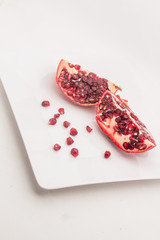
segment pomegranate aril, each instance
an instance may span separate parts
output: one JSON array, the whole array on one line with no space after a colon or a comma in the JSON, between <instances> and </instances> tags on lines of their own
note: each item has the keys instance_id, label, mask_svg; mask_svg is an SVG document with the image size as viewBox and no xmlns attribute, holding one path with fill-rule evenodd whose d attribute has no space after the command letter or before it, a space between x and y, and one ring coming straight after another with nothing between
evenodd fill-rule
<instances>
[{"instance_id":1,"label":"pomegranate aril","mask_svg":"<svg viewBox=\"0 0 160 240\"><path fill-rule=\"evenodd\" d=\"M82 71L78 71L78 76L81 78L84 74L84 72Z\"/></svg>"},{"instance_id":2,"label":"pomegranate aril","mask_svg":"<svg viewBox=\"0 0 160 240\"><path fill-rule=\"evenodd\" d=\"M110 118L110 120L113 116L113 112L111 111L107 111L104 116L107 118Z\"/></svg>"},{"instance_id":3,"label":"pomegranate aril","mask_svg":"<svg viewBox=\"0 0 160 240\"><path fill-rule=\"evenodd\" d=\"M64 121L63 124L64 127L67 128L70 126L70 122L66 121Z\"/></svg>"},{"instance_id":4,"label":"pomegranate aril","mask_svg":"<svg viewBox=\"0 0 160 240\"><path fill-rule=\"evenodd\" d=\"M125 135L129 134L127 133L129 132L125 129L126 130L122 130L122 134Z\"/></svg>"},{"instance_id":5,"label":"pomegranate aril","mask_svg":"<svg viewBox=\"0 0 160 240\"><path fill-rule=\"evenodd\" d=\"M55 144L53 148L56 152L57 151L61 149L61 146L59 144Z\"/></svg>"},{"instance_id":6,"label":"pomegranate aril","mask_svg":"<svg viewBox=\"0 0 160 240\"><path fill-rule=\"evenodd\" d=\"M53 118L49 119L49 125L55 125L57 122L56 118Z\"/></svg>"},{"instance_id":7,"label":"pomegranate aril","mask_svg":"<svg viewBox=\"0 0 160 240\"><path fill-rule=\"evenodd\" d=\"M49 107L50 106L50 102L46 100L45 100L40 104L44 107Z\"/></svg>"},{"instance_id":8,"label":"pomegranate aril","mask_svg":"<svg viewBox=\"0 0 160 240\"><path fill-rule=\"evenodd\" d=\"M73 92L69 90L67 92L68 96L73 96Z\"/></svg>"},{"instance_id":9,"label":"pomegranate aril","mask_svg":"<svg viewBox=\"0 0 160 240\"><path fill-rule=\"evenodd\" d=\"M74 143L74 140L70 137L69 137L66 139L67 145L70 145Z\"/></svg>"},{"instance_id":10,"label":"pomegranate aril","mask_svg":"<svg viewBox=\"0 0 160 240\"><path fill-rule=\"evenodd\" d=\"M115 117L116 116L120 116L122 112L120 109L116 109L114 112Z\"/></svg>"},{"instance_id":11,"label":"pomegranate aril","mask_svg":"<svg viewBox=\"0 0 160 240\"><path fill-rule=\"evenodd\" d=\"M88 99L90 103L95 103L96 101L96 99L92 97Z\"/></svg>"},{"instance_id":12,"label":"pomegranate aril","mask_svg":"<svg viewBox=\"0 0 160 240\"><path fill-rule=\"evenodd\" d=\"M144 135L139 135L138 140L138 142L142 142L146 139Z\"/></svg>"},{"instance_id":13,"label":"pomegranate aril","mask_svg":"<svg viewBox=\"0 0 160 240\"><path fill-rule=\"evenodd\" d=\"M133 150L134 148L134 144L132 143L131 145L129 142L128 147L128 149Z\"/></svg>"},{"instance_id":14,"label":"pomegranate aril","mask_svg":"<svg viewBox=\"0 0 160 240\"><path fill-rule=\"evenodd\" d=\"M80 103L84 103L86 101L82 98L79 99Z\"/></svg>"},{"instance_id":15,"label":"pomegranate aril","mask_svg":"<svg viewBox=\"0 0 160 240\"><path fill-rule=\"evenodd\" d=\"M91 72L88 74L88 77L93 78L97 75Z\"/></svg>"},{"instance_id":16,"label":"pomegranate aril","mask_svg":"<svg viewBox=\"0 0 160 240\"><path fill-rule=\"evenodd\" d=\"M136 142L135 147L140 150L145 150L147 146L146 144L141 143L137 143Z\"/></svg>"},{"instance_id":17,"label":"pomegranate aril","mask_svg":"<svg viewBox=\"0 0 160 240\"><path fill-rule=\"evenodd\" d=\"M121 117L122 120L127 120L129 118L127 114L123 114Z\"/></svg>"},{"instance_id":18,"label":"pomegranate aril","mask_svg":"<svg viewBox=\"0 0 160 240\"><path fill-rule=\"evenodd\" d=\"M72 68L74 67L74 65L70 63L68 63L69 67Z\"/></svg>"},{"instance_id":19,"label":"pomegranate aril","mask_svg":"<svg viewBox=\"0 0 160 240\"><path fill-rule=\"evenodd\" d=\"M77 157L79 154L79 153L78 149L74 148L72 148L71 151L71 153L73 157Z\"/></svg>"},{"instance_id":20,"label":"pomegranate aril","mask_svg":"<svg viewBox=\"0 0 160 240\"><path fill-rule=\"evenodd\" d=\"M138 139L134 136L130 136L130 138L129 138L131 142L136 142L137 140Z\"/></svg>"},{"instance_id":21,"label":"pomegranate aril","mask_svg":"<svg viewBox=\"0 0 160 240\"><path fill-rule=\"evenodd\" d=\"M93 86L91 89L94 91L98 90L97 89L97 88Z\"/></svg>"},{"instance_id":22,"label":"pomegranate aril","mask_svg":"<svg viewBox=\"0 0 160 240\"><path fill-rule=\"evenodd\" d=\"M88 79L87 76L83 76L85 77L82 77L83 82L87 82ZM87 87L89 87L88 85Z\"/></svg>"},{"instance_id":23,"label":"pomegranate aril","mask_svg":"<svg viewBox=\"0 0 160 240\"><path fill-rule=\"evenodd\" d=\"M72 77L75 81L76 80L80 77L76 74L73 74Z\"/></svg>"},{"instance_id":24,"label":"pomegranate aril","mask_svg":"<svg viewBox=\"0 0 160 240\"><path fill-rule=\"evenodd\" d=\"M104 156L105 158L109 158L111 154L111 152L109 151L105 151Z\"/></svg>"},{"instance_id":25,"label":"pomegranate aril","mask_svg":"<svg viewBox=\"0 0 160 240\"><path fill-rule=\"evenodd\" d=\"M99 109L102 110L103 110L104 105L102 103L99 105Z\"/></svg>"},{"instance_id":26,"label":"pomegranate aril","mask_svg":"<svg viewBox=\"0 0 160 240\"><path fill-rule=\"evenodd\" d=\"M86 125L86 129L89 133L90 132L93 130L91 127L87 126Z\"/></svg>"},{"instance_id":27,"label":"pomegranate aril","mask_svg":"<svg viewBox=\"0 0 160 240\"><path fill-rule=\"evenodd\" d=\"M75 69L77 70L80 70L80 65L75 65Z\"/></svg>"},{"instance_id":28,"label":"pomegranate aril","mask_svg":"<svg viewBox=\"0 0 160 240\"><path fill-rule=\"evenodd\" d=\"M70 135L75 136L79 133L78 132L75 128L71 128L70 131Z\"/></svg>"},{"instance_id":29,"label":"pomegranate aril","mask_svg":"<svg viewBox=\"0 0 160 240\"><path fill-rule=\"evenodd\" d=\"M118 123L121 121L121 117L118 117L114 120Z\"/></svg>"},{"instance_id":30,"label":"pomegranate aril","mask_svg":"<svg viewBox=\"0 0 160 240\"><path fill-rule=\"evenodd\" d=\"M60 116L60 114L58 113L56 114L54 114L54 118L59 118Z\"/></svg>"},{"instance_id":31,"label":"pomegranate aril","mask_svg":"<svg viewBox=\"0 0 160 240\"><path fill-rule=\"evenodd\" d=\"M58 111L62 116L65 112L64 113L64 108L59 108Z\"/></svg>"},{"instance_id":32,"label":"pomegranate aril","mask_svg":"<svg viewBox=\"0 0 160 240\"><path fill-rule=\"evenodd\" d=\"M128 142L124 142L123 145L123 146L126 150L129 149L129 145Z\"/></svg>"}]
</instances>

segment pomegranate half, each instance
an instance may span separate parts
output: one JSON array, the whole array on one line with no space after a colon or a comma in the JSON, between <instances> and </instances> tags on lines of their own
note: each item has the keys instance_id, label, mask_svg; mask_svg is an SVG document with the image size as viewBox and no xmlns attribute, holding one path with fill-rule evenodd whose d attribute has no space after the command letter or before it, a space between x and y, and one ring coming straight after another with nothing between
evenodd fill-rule
<instances>
[{"instance_id":1,"label":"pomegranate half","mask_svg":"<svg viewBox=\"0 0 160 240\"><path fill-rule=\"evenodd\" d=\"M126 152L139 153L144 152L153 148L157 145L156 144L151 134L146 127L138 118L124 101L118 96L107 90L103 95L99 102L97 106L97 114L96 119L98 124L102 130L102 131L106 133L115 144L120 148Z\"/></svg>"},{"instance_id":2,"label":"pomegranate half","mask_svg":"<svg viewBox=\"0 0 160 240\"><path fill-rule=\"evenodd\" d=\"M110 81L106 79L102 78L100 78L95 74L86 70L83 70L80 65L74 65L62 59L59 64L57 71L56 78L57 83L59 87L65 96L67 97L73 102L79 105L84 106L96 106L100 98L107 89L114 93L119 89L121 90L120 88Z\"/></svg>"}]
</instances>

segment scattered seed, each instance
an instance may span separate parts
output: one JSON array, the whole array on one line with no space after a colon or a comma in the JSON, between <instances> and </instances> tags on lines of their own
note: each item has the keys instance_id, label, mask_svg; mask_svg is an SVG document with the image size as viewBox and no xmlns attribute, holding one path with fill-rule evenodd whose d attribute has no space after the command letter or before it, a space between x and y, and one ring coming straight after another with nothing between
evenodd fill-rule
<instances>
[{"instance_id":1,"label":"scattered seed","mask_svg":"<svg viewBox=\"0 0 160 240\"><path fill-rule=\"evenodd\" d=\"M77 157L79 154L79 153L78 149L74 148L72 148L71 151L71 153L73 157Z\"/></svg>"},{"instance_id":2,"label":"scattered seed","mask_svg":"<svg viewBox=\"0 0 160 240\"><path fill-rule=\"evenodd\" d=\"M55 125L57 122L56 118L53 118L49 119L49 125Z\"/></svg>"},{"instance_id":3,"label":"scattered seed","mask_svg":"<svg viewBox=\"0 0 160 240\"><path fill-rule=\"evenodd\" d=\"M63 124L64 127L67 128L70 126L70 122L66 121L64 121Z\"/></svg>"},{"instance_id":4,"label":"scattered seed","mask_svg":"<svg viewBox=\"0 0 160 240\"><path fill-rule=\"evenodd\" d=\"M62 116L65 112L64 113L64 108L59 108L58 111Z\"/></svg>"},{"instance_id":5,"label":"scattered seed","mask_svg":"<svg viewBox=\"0 0 160 240\"><path fill-rule=\"evenodd\" d=\"M50 102L46 100L45 100L40 104L44 107L49 107L50 106Z\"/></svg>"},{"instance_id":6,"label":"scattered seed","mask_svg":"<svg viewBox=\"0 0 160 240\"><path fill-rule=\"evenodd\" d=\"M74 140L70 137L69 137L66 139L67 145L72 145L70 144L74 143Z\"/></svg>"},{"instance_id":7,"label":"scattered seed","mask_svg":"<svg viewBox=\"0 0 160 240\"><path fill-rule=\"evenodd\" d=\"M90 133L93 129L91 127L87 126L86 125L86 130Z\"/></svg>"},{"instance_id":8,"label":"scattered seed","mask_svg":"<svg viewBox=\"0 0 160 240\"><path fill-rule=\"evenodd\" d=\"M60 116L60 114L58 113L56 114L54 114L54 118L59 118Z\"/></svg>"},{"instance_id":9,"label":"scattered seed","mask_svg":"<svg viewBox=\"0 0 160 240\"><path fill-rule=\"evenodd\" d=\"M104 156L105 158L109 158L111 154L111 152L109 151L105 151Z\"/></svg>"},{"instance_id":10,"label":"scattered seed","mask_svg":"<svg viewBox=\"0 0 160 240\"><path fill-rule=\"evenodd\" d=\"M75 136L79 133L78 132L75 128L71 128L70 131L70 135Z\"/></svg>"},{"instance_id":11,"label":"scattered seed","mask_svg":"<svg viewBox=\"0 0 160 240\"><path fill-rule=\"evenodd\" d=\"M56 152L57 151L61 149L61 146L59 144L55 144L53 148Z\"/></svg>"},{"instance_id":12,"label":"scattered seed","mask_svg":"<svg viewBox=\"0 0 160 240\"><path fill-rule=\"evenodd\" d=\"M80 70L80 65L75 65L75 69L77 70Z\"/></svg>"}]
</instances>

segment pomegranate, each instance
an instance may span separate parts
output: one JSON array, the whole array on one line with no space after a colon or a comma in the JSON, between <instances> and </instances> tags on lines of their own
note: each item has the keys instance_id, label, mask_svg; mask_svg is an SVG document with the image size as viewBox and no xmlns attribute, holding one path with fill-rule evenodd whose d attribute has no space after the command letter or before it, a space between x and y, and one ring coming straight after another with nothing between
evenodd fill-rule
<instances>
[{"instance_id":1,"label":"pomegranate","mask_svg":"<svg viewBox=\"0 0 160 240\"><path fill-rule=\"evenodd\" d=\"M58 111L62 116L65 112L64 113L64 108L59 108Z\"/></svg>"},{"instance_id":2,"label":"pomegranate","mask_svg":"<svg viewBox=\"0 0 160 240\"><path fill-rule=\"evenodd\" d=\"M80 154L79 153L78 149L74 148L72 148L71 151L72 156L76 157Z\"/></svg>"},{"instance_id":3,"label":"pomegranate","mask_svg":"<svg viewBox=\"0 0 160 240\"><path fill-rule=\"evenodd\" d=\"M58 113L56 114L54 114L54 118L59 118L60 116L60 114Z\"/></svg>"},{"instance_id":4,"label":"pomegranate","mask_svg":"<svg viewBox=\"0 0 160 240\"><path fill-rule=\"evenodd\" d=\"M61 149L61 146L59 144L55 144L53 148L56 152L57 151Z\"/></svg>"},{"instance_id":5,"label":"pomegranate","mask_svg":"<svg viewBox=\"0 0 160 240\"><path fill-rule=\"evenodd\" d=\"M97 114L96 118L97 122L100 127L111 139L118 147L127 152L139 153L155 148L156 144L151 134L146 127L138 118L124 101L118 96L118 97L110 91L107 90L103 95L99 102L97 106Z\"/></svg>"},{"instance_id":6,"label":"pomegranate","mask_svg":"<svg viewBox=\"0 0 160 240\"><path fill-rule=\"evenodd\" d=\"M104 156L105 158L109 158L111 154L110 151L105 151Z\"/></svg>"},{"instance_id":7,"label":"pomegranate","mask_svg":"<svg viewBox=\"0 0 160 240\"><path fill-rule=\"evenodd\" d=\"M66 140L67 145L70 145L74 143L74 140L70 137L69 136Z\"/></svg>"},{"instance_id":8,"label":"pomegranate","mask_svg":"<svg viewBox=\"0 0 160 240\"><path fill-rule=\"evenodd\" d=\"M49 125L55 125L57 122L56 118L53 118L49 119Z\"/></svg>"},{"instance_id":9,"label":"pomegranate","mask_svg":"<svg viewBox=\"0 0 160 240\"><path fill-rule=\"evenodd\" d=\"M49 107L50 106L50 102L46 100L45 100L40 104L44 107Z\"/></svg>"},{"instance_id":10,"label":"pomegranate","mask_svg":"<svg viewBox=\"0 0 160 240\"><path fill-rule=\"evenodd\" d=\"M64 127L67 128L70 126L70 122L66 121L64 121L63 124Z\"/></svg>"},{"instance_id":11,"label":"pomegranate","mask_svg":"<svg viewBox=\"0 0 160 240\"><path fill-rule=\"evenodd\" d=\"M87 126L86 125L86 130L90 133L93 129L91 127Z\"/></svg>"},{"instance_id":12,"label":"pomegranate","mask_svg":"<svg viewBox=\"0 0 160 240\"><path fill-rule=\"evenodd\" d=\"M75 136L79 133L78 132L75 128L71 128L70 131L70 135Z\"/></svg>"},{"instance_id":13,"label":"pomegranate","mask_svg":"<svg viewBox=\"0 0 160 240\"><path fill-rule=\"evenodd\" d=\"M96 105L106 89L110 90L114 93L120 88L113 83L106 79L102 78L100 78L95 74L91 72L84 70L79 66L81 65L74 65L62 59L59 64L57 71L56 78L57 83L59 87L66 97L67 97L73 102L79 105L86 106L92 106Z\"/></svg>"}]
</instances>

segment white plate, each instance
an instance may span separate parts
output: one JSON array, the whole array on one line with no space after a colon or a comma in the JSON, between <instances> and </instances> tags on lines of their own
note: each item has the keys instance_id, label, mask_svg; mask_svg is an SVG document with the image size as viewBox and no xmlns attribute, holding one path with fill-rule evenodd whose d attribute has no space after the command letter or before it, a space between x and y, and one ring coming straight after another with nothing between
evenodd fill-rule
<instances>
[{"instance_id":1,"label":"white plate","mask_svg":"<svg viewBox=\"0 0 160 240\"><path fill-rule=\"evenodd\" d=\"M157 18L150 18L150 9L146 7L144 12L136 2L131 4L126 1L122 3L118 1L100 1L81 0L81 4L71 1L50 1L42 0L38 1L18 1L8 5L8 0L1 3L0 26L1 31L0 44L0 75L26 148L35 176L40 186L47 189L52 189L93 183L160 178L160 154L159 145L160 127L159 94L160 90L159 71L159 35ZM55 73L61 57L73 63L77 63L101 76L107 78L123 88L122 97L128 99L131 107L152 133L157 143L157 147L152 150L142 154L127 154L115 146L98 127L95 121L95 108L83 108L73 104L63 96L55 82ZM70 154L71 147L66 146L65 140L69 133L69 129L64 129L62 125L64 120L68 120L78 129L79 133L75 138L74 146L79 149L80 155L75 159ZM48 119L54 115L59 107L65 107L65 115L60 118L55 126L48 126ZM40 107L43 99L49 99L52 107L45 109ZM58 152L53 152L52 147L56 141L62 145L62 149ZM103 154L105 150L110 150L112 155L108 160L104 159ZM85 129L86 125L93 127L93 132L87 133Z\"/></svg>"},{"instance_id":2,"label":"white plate","mask_svg":"<svg viewBox=\"0 0 160 240\"><path fill-rule=\"evenodd\" d=\"M95 107L85 108L72 104L61 92L58 87L55 80L55 74L58 63L56 60L51 67L49 63L44 64L39 67L40 71L34 70L30 71L30 77L26 77L24 73L25 69L21 68L19 73L10 68L9 72L7 67L1 68L1 78L13 111L27 151L35 176L40 186L47 189L53 189L65 187L106 182L160 178L160 154L158 146L154 149L145 153L137 154L129 154L124 152L114 145L99 128L95 120ZM137 112L139 116L146 124L153 134L156 140L158 140L157 125L158 127L158 118L155 118L154 113L157 109L153 99L145 98L145 94L149 92L150 88L148 85L143 90L144 82L139 81L140 77L138 73L136 74L131 67L124 60L107 58L101 57L102 65L100 66L104 69L103 65L107 65L113 81L117 83L116 79L119 79L120 85L124 88L123 93L129 100L132 108ZM69 128L65 129L62 124L65 119L71 122L71 127L76 127L79 133L74 139L75 141L72 146L67 146L65 141L69 134ZM48 119L52 117L60 107L64 107L66 113L58 119L56 126L48 126ZM80 153L77 159L71 156L70 151L72 147L77 147ZM101 69L98 70L95 62L88 58L93 71L97 69L99 75L104 76ZM44 108L40 106L43 99L48 99L52 105L48 108ZM55 143L59 143L62 147L59 152L55 152L52 148ZM110 158L106 160L103 156L105 150L109 150L112 154ZM90 134L85 130L86 125L92 126L93 130ZM79 56L80 62L83 63L83 57ZM125 65L125 72L122 70Z\"/></svg>"}]
</instances>

